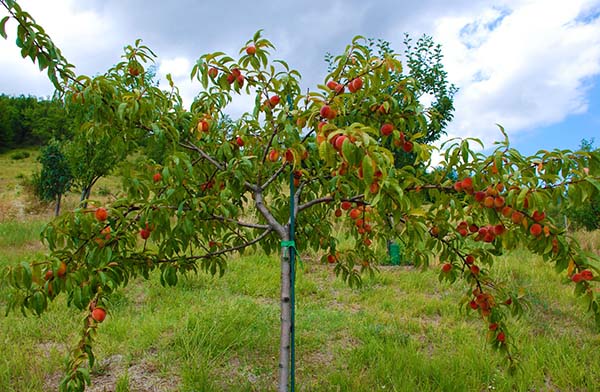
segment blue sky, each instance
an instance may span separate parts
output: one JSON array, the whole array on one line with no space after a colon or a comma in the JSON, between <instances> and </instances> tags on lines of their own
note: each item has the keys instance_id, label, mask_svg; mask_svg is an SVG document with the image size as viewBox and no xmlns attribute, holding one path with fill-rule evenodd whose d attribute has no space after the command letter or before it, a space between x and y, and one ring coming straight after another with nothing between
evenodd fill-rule
<instances>
[{"instance_id":1,"label":"blue sky","mask_svg":"<svg viewBox=\"0 0 600 392\"><path fill-rule=\"evenodd\" d=\"M576 148L582 139L596 138L596 146L600 146L600 0L423 0L419 1L385 0L366 2L357 0L303 1L282 0L277 2L269 0L220 2L129 0L53 0L21 0L20 4L46 29L80 73L91 75L103 72L118 60L124 46L141 37L158 55L158 76L163 77L170 72L188 104L198 92L199 86L189 81L189 71L200 54L220 50L234 54L257 29L265 29L265 34L277 47L276 57L284 59L301 72L305 89L323 82L326 68L323 57L326 52L340 53L355 35L386 39L399 52L403 51L403 34L408 31L414 38L426 33L442 46L445 66L451 81L460 89L455 98L455 120L447 127L448 137L478 137L488 146L502 137L495 124L501 123L508 132L513 145L530 155L539 149ZM0 40L0 93L49 96L53 89L44 75L39 73L36 66L21 58L15 45L13 32L8 41ZM231 110L234 114L245 111L252 100L237 99Z\"/></svg>"},{"instance_id":2,"label":"blue sky","mask_svg":"<svg viewBox=\"0 0 600 392\"><path fill-rule=\"evenodd\" d=\"M553 149L578 149L581 139L595 139L594 147L600 148L600 77L596 77L590 83L593 87L589 90L588 97L590 106L586 112L567 116L564 120L551 125L538 127L518 135L512 142L516 148L523 153L531 155L536 153L540 149L552 150Z\"/></svg>"}]
</instances>

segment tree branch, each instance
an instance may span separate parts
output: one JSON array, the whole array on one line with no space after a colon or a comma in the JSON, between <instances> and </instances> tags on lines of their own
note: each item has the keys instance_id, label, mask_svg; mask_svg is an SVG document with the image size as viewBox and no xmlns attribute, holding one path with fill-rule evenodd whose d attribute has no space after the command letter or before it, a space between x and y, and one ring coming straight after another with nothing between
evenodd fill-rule
<instances>
[{"instance_id":1,"label":"tree branch","mask_svg":"<svg viewBox=\"0 0 600 392\"><path fill-rule=\"evenodd\" d=\"M257 224L246 222L241 221L217 215L211 214L212 217L217 220L221 221L230 222L235 224L239 226L257 229L267 229L271 227L269 225L261 224Z\"/></svg>"},{"instance_id":2,"label":"tree branch","mask_svg":"<svg viewBox=\"0 0 600 392\"><path fill-rule=\"evenodd\" d=\"M298 206L298 212L302 211L320 203L325 203L330 202L335 200L333 196L327 196L320 198L314 199L308 202ZM340 199L340 201L346 201L355 202L363 200L365 195L361 194L360 195L352 196L354 197L344 199Z\"/></svg>"},{"instance_id":3,"label":"tree branch","mask_svg":"<svg viewBox=\"0 0 600 392\"><path fill-rule=\"evenodd\" d=\"M288 238L288 234L285 229L283 225L278 222L265 205L261 189L256 189L253 194L257 210L260 212L267 221L271 229L277 232L281 239Z\"/></svg>"},{"instance_id":4,"label":"tree branch","mask_svg":"<svg viewBox=\"0 0 600 392\"><path fill-rule=\"evenodd\" d=\"M180 146L190 150L198 152L202 157L208 161L219 170L224 171L226 167L224 166L209 155L197 146L193 144L188 144L180 142L179 144Z\"/></svg>"},{"instance_id":5,"label":"tree branch","mask_svg":"<svg viewBox=\"0 0 600 392\"><path fill-rule=\"evenodd\" d=\"M287 164L282 165L265 183L260 186L261 189L265 189L269 185L279 176L288 165Z\"/></svg>"}]
</instances>

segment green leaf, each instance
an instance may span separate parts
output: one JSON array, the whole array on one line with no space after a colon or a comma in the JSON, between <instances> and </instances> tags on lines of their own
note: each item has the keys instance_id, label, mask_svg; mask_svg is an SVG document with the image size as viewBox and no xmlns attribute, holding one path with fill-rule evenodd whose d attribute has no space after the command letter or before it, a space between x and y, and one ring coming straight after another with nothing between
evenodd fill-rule
<instances>
[{"instance_id":1,"label":"green leaf","mask_svg":"<svg viewBox=\"0 0 600 392\"><path fill-rule=\"evenodd\" d=\"M362 163L362 169L364 181L367 185L373 184L374 174L373 161L369 155L365 155L363 158Z\"/></svg>"},{"instance_id":2,"label":"green leaf","mask_svg":"<svg viewBox=\"0 0 600 392\"><path fill-rule=\"evenodd\" d=\"M585 180L594 186L599 192L600 190L600 182L595 179L590 177L586 177Z\"/></svg>"},{"instance_id":3,"label":"green leaf","mask_svg":"<svg viewBox=\"0 0 600 392\"><path fill-rule=\"evenodd\" d=\"M5 27L6 23L10 18L9 16L5 16L0 22L0 36L1 36L5 39L7 39L7 35L5 31Z\"/></svg>"}]
</instances>

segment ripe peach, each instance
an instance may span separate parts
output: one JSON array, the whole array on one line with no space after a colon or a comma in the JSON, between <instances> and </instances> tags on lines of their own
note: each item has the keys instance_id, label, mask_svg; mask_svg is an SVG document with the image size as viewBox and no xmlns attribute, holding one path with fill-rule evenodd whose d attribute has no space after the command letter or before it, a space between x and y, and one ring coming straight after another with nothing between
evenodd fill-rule
<instances>
[{"instance_id":1,"label":"ripe peach","mask_svg":"<svg viewBox=\"0 0 600 392\"><path fill-rule=\"evenodd\" d=\"M471 300L469 304L469 305L471 308L471 309L475 310L479 308L479 306L476 301L472 300Z\"/></svg>"},{"instance_id":2,"label":"ripe peach","mask_svg":"<svg viewBox=\"0 0 600 392\"><path fill-rule=\"evenodd\" d=\"M480 269L479 267L475 265L471 265L470 268L471 273L475 275L478 275L480 273Z\"/></svg>"},{"instance_id":3,"label":"ripe peach","mask_svg":"<svg viewBox=\"0 0 600 392\"><path fill-rule=\"evenodd\" d=\"M218 76L218 69L214 67L210 67L208 71L208 76L214 79L215 78Z\"/></svg>"},{"instance_id":4,"label":"ripe peach","mask_svg":"<svg viewBox=\"0 0 600 392\"><path fill-rule=\"evenodd\" d=\"M294 161L294 155L291 149L288 148L285 152L285 160L290 163Z\"/></svg>"},{"instance_id":5,"label":"ripe peach","mask_svg":"<svg viewBox=\"0 0 600 392\"><path fill-rule=\"evenodd\" d=\"M274 95L269 98L269 100L270 106L273 107L280 103L280 97L278 95Z\"/></svg>"},{"instance_id":6,"label":"ripe peach","mask_svg":"<svg viewBox=\"0 0 600 392\"><path fill-rule=\"evenodd\" d=\"M244 146L244 142L242 138L238 136L236 140L236 144L240 147L243 147Z\"/></svg>"},{"instance_id":7,"label":"ripe peach","mask_svg":"<svg viewBox=\"0 0 600 392\"><path fill-rule=\"evenodd\" d=\"M363 80L359 77L357 78L355 78L349 85L349 89L353 92L357 91L361 89L363 85Z\"/></svg>"},{"instance_id":8,"label":"ripe peach","mask_svg":"<svg viewBox=\"0 0 600 392\"><path fill-rule=\"evenodd\" d=\"M320 123L319 121L318 127L318 131L321 132L324 126L327 125L327 122L321 121Z\"/></svg>"},{"instance_id":9,"label":"ripe peach","mask_svg":"<svg viewBox=\"0 0 600 392\"><path fill-rule=\"evenodd\" d=\"M494 207L497 208L502 208L505 204L505 200L502 196L498 196L494 198Z\"/></svg>"},{"instance_id":10,"label":"ripe peach","mask_svg":"<svg viewBox=\"0 0 600 392\"><path fill-rule=\"evenodd\" d=\"M505 232L505 228L503 224L502 223L498 223L500 224L495 225L493 230L495 235L501 235Z\"/></svg>"},{"instance_id":11,"label":"ripe peach","mask_svg":"<svg viewBox=\"0 0 600 392\"><path fill-rule=\"evenodd\" d=\"M279 153L278 151L273 149L273 150L270 151L268 155L268 160L271 162L276 162L279 158Z\"/></svg>"},{"instance_id":12,"label":"ripe peach","mask_svg":"<svg viewBox=\"0 0 600 392\"><path fill-rule=\"evenodd\" d=\"M473 264L475 260L475 259L473 255L467 255L465 259L465 262L468 264Z\"/></svg>"},{"instance_id":13,"label":"ripe peach","mask_svg":"<svg viewBox=\"0 0 600 392\"><path fill-rule=\"evenodd\" d=\"M472 224L470 225L469 226L469 231L472 233L474 233L478 232L479 228L477 225L473 224Z\"/></svg>"},{"instance_id":14,"label":"ripe peach","mask_svg":"<svg viewBox=\"0 0 600 392\"><path fill-rule=\"evenodd\" d=\"M67 270L67 266L65 262L61 262L58 269L57 268L57 273L58 277L63 278L66 274Z\"/></svg>"},{"instance_id":15,"label":"ripe peach","mask_svg":"<svg viewBox=\"0 0 600 392\"><path fill-rule=\"evenodd\" d=\"M593 275L592 271L586 269L586 270L581 271L581 273L580 273L583 280L588 280L588 281L593 279Z\"/></svg>"},{"instance_id":16,"label":"ripe peach","mask_svg":"<svg viewBox=\"0 0 600 392\"><path fill-rule=\"evenodd\" d=\"M453 187L456 192L462 192L463 190L463 188L462 181L458 181L454 183Z\"/></svg>"},{"instance_id":17,"label":"ripe peach","mask_svg":"<svg viewBox=\"0 0 600 392\"><path fill-rule=\"evenodd\" d=\"M361 211L359 209L355 208L356 209L352 209L349 214L350 218L354 219L358 219L360 217L361 213Z\"/></svg>"},{"instance_id":18,"label":"ripe peach","mask_svg":"<svg viewBox=\"0 0 600 392\"><path fill-rule=\"evenodd\" d=\"M336 209L334 214L335 214L336 217L341 217L342 215L342 210L340 209Z\"/></svg>"},{"instance_id":19,"label":"ripe peach","mask_svg":"<svg viewBox=\"0 0 600 392\"><path fill-rule=\"evenodd\" d=\"M539 222L543 220L546 216L545 212L541 212L537 210L535 210L532 215L532 217L535 222Z\"/></svg>"},{"instance_id":20,"label":"ripe peach","mask_svg":"<svg viewBox=\"0 0 600 392\"><path fill-rule=\"evenodd\" d=\"M475 191L474 197L477 202L483 202L486 196L486 193L482 191L477 191L476 193Z\"/></svg>"},{"instance_id":21,"label":"ripe peach","mask_svg":"<svg viewBox=\"0 0 600 392\"><path fill-rule=\"evenodd\" d=\"M516 224L520 224L523 220L524 216L521 212L517 211L513 211L511 218L512 222Z\"/></svg>"},{"instance_id":22,"label":"ripe peach","mask_svg":"<svg viewBox=\"0 0 600 392\"><path fill-rule=\"evenodd\" d=\"M446 263L442 266L442 270L445 274L446 273L450 272L452 268L452 264L450 263Z\"/></svg>"},{"instance_id":23,"label":"ripe peach","mask_svg":"<svg viewBox=\"0 0 600 392\"><path fill-rule=\"evenodd\" d=\"M578 283L584 280L582 275L580 274L582 273L577 273L572 275L571 280L576 283Z\"/></svg>"},{"instance_id":24,"label":"ripe peach","mask_svg":"<svg viewBox=\"0 0 600 392\"><path fill-rule=\"evenodd\" d=\"M97 208L95 212L95 217L98 221L102 221L101 222L106 220L108 216L108 213L106 209L102 207L98 208Z\"/></svg>"},{"instance_id":25,"label":"ripe peach","mask_svg":"<svg viewBox=\"0 0 600 392\"><path fill-rule=\"evenodd\" d=\"M493 196L488 196L484 199L483 203L486 208L494 208L494 200L495 200Z\"/></svg>"},{"instance_id":26,"label":"ripe peach","mask_svg":"<svg viewBox=\"0 0 600 392\"><path fill-rule=\"evenodd\" d=\"M483 241L487 243L490 243L494 241L495 239L495 235L492 231L488 231L484 237L483 236Z\"/></svg>"},{"instance_id":27,"label":"ripe peach","mask_svg":"<svg viewBox=\"0 0 600 392\"><path fill-rule=\"evenodd\" d=\"M328 82L327 82L326 86L331 90L334 90L334 92L336 88L339 84L336 82L332 80Z\"/></svg>"},{"instance_id":28,"label":"ripe peach","mask_svg":"<svg viewBox=\"0 0 600 392\"><path fill-rule=\"evenodd\" d=\"M243 87L244 81L245 79L243 75L240 75L236 77L236 79L237 83L240 88Z\"/></svg>"},{"instance_id":29,"label":"ripe peach","mask_svg":"<svg viewBox=\"0 0 600 392\"><path fill-rule=\"evenodd\" d=\"M339 151L341 151L344 141L348 139L347 138L345 135L339 135L335 140L334 147Z\"/></svg>"},{"instance_id":30,"label":"ripe peach","mask_svg":"<svg viewBox=\"0 0 600 392\"><path fill-rule=\"evenodd\" d=\"M380 131L383 136L387 136L391 135L394 129L394 127L392 124L386 123L381 126Z\"/></svg>"},{"instance_id":31,"label":"ripe peach","mask_svg":"<svg viewBox=\"0 0 600 392\"><path fill-rule=\"evenodd\" d=\"M413 149L414 145L413 142L409 141L405 141L402 147L405 152L410 153Z\"/></svg>"},{"instance_id":32,"label":"ripe peach","mask_svg":"<svg viewBox=\"0 0 600 392\"><path fill-rule=\"evenodd\" d=\"M497 336L496 338L500 343L504 343L506 338L505 334L504 332L500 332Z\"/></svg>"},{"instance_id":33,"label":"ripe peach","mask_svg":"<svg viewBox=\"0 0 600 392\"><path fill-rule=\"evenodd\" d=\"M328 263L332 263L331 264L335 263L337 259L335 255L331 255L331 254L327 256L327 259Z\"/></svg>"},{"instance_id":34,"label":"ripe peach","mask_svg":"<svg viewBox=\"0 0 600 392\"><path fill-rule=\"evenodd\" d=\"M153 176L153 181L156 182L160 182L162 180L162 176L161 173L155 173Z\"/></svg>"},{"instance_id":35,"label":"ripe peach","mask_svg":"<svg viewBox=\"0 0 600 392\"><path fill-rule=\"evenodd\" d=\"M106 312L104 309L100 308L96 308L91 312L91 316L96 322L100 323L103 322L106 316Z\"/></svg>"},{"instance_id":36,"label":"ripe peach","mask_svg":"<svg viewBox=\"0 0 600 392\"><path fill-rule=\"evenodd\" d=\"M140 230L140 235L142 239L147 240L149 237L151 233L150 229L144 228Z\"/></svg>"},{"instance_id":37,"label":"ripe peach","mask_svg":"<svg viewBox=\"0 0 600 392\"><path fill-rule=\"evenodd\" d=\"M458 232L461 236L466 237L469 233L467 229L465 228L461 228L457 230L459 231Z\"/></svg>"},{"instance_id":38,"label":"ripe peach","mask_svg":"<svg viewBox=\"0 0 600 392\"><path fill-rule=\"evenodd\" d=\"M208 132L209 128L209 124L208 121L204 120L200 120L198 123L198 124L197 128L199 132Z\"/></svg>"},{"instance_id":39,"label":"ripe peach","mask_svg":"<svg viewBox=\"0 0 600 392\"><path fill-rule=\"evenodd\" d=\"M53 272L50 268L49 270L47 270L44 276L44 279L47 280L47 281L52 279L53 277Z\"/></svg>"},{"instance_id":40,"label":"ripe peach","mask_svg":"<svg viewBox=\"0 0 600 392\"><path fill-rule=\"evenodd\" d=\"M513 211L511 207L509 206L504 206L501 212L503 216L508 218L509 217L511 216Z\"/></svg>"},{"instance_id":41,"label":"ripe peach","mask_svg":"<svg viewBox=\"0 0 600 392\"><path fill-rule=\"evenodd\" d=\"M248 45L245 50L247 54L252 56L255 55L256 51L256 47L252 45Z\"/></svg>"},{"instance_id":42,"label":"ripe peach","mask_svg":"<svg viewBox=\"0 0 600 392\"><path fill-rule=\"evenodd\" d=\"M531 234L537 237L538 236L542 233L542 227L540 224L536 223L533 223L529 229L529 230Z\"/></svg>"},{"instance_id":43,"label":"ripe peach","mask_svg":"<svg viewBox=\"0 0 600 392\"><path fill-rule=\"evenodd\" d=\"M370 186L369 188L370 192L375 194L376 193L379 191L379 184L377 182L373 182Z\"/></svg>"},{"instance_id":44,"label":"ripe peach","mask_svg":"<svg viewBox=\"0 0 600 392\"><path fill-rule=\"evenodd\" d=\"M352 204L348 201L342 201L340 205L342 210L349 210L351 208Z\"/></svg>"},{"instance_id":45,"label":"ripe peach","mask_svg":"<svg viewBox=\"0 0 600 392\"><path fill-rule=\"evenodd\" d=\"M472 179L473 178L467 177L462 180L462 188L465 189L473 189L473 183Z\"/></svg>"},{"instance_id":46,"label":"ripe peach","mask_svg":"<svg viewBox=\"0 0 600 392\"><path fill-rule=\"evenodd\" d=\"M333 110L329 105L324 105L320 110L320 115L325 118L329 119L331 117Z\"/></svg>"}]
</instances>

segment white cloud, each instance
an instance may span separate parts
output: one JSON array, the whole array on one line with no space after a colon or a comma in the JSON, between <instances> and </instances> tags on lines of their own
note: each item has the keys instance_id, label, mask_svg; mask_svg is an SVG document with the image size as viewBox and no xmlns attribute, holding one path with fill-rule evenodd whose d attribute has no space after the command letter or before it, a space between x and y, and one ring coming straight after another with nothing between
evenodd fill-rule
<instances>
[{"instance_id":1,"label":"white cloud","mask_svg":"<svg viewBox=\"0 0 600 392\"><path fill-rule=\"evenodd\" d=\"M36 23L42 26L62 53L69 61L77 66L76 72L91 74L99 72L99 66L103 66L102 70L107 68L115 62L113 57L112 62L107 61L106 52L120 53L120 46L115 47L115 30L111 20L89 10L78 9L78 2L74 0L56 1L43 1L23 0L18 3L35 18ZM0 39L0 66L4 74L8 74L8 78L2 78L2 92L12 94L32 94L42 96L50 95L53 89L45 74L40 72L38 68L28 59L22 59L14 42L16 35L16 23L11 19L6 26L7 40ZM4 16L5 11L2 7L0 15Z\"/></svg>"},{"instance_id":2,"label":"white cloud","mask_svg":"<svg viewBox=\"0 0 600 392\"><path fill-rule=\"evenodd\" d=\"M163 75L171 73L186 103L190 103L200 88L199 82L190 82L188 75L197 56L208 51L221 50L234 55L249 33L263 27L267 36L280 49L273 57L284 59L302 72L304 89L320 82L326 67L322 59L325 52L340 53L355 33L389 40L394 48L401 48L402 32L409 31L415 38L425 32L442 44L445 66L452 82L460 88L455 100L455 119L447 131L451 135L480 137L488 144L502 137L494 124L503 123L514 142L525 132L543 126L560 122L570 115L589 112L588 91L590 80L600 74L600 0L495 0L467 1L426 0L408 5L403 2L389 0L376 4L354 0L336 0L325 5L317 1L308 1L301 4L272 3L267 11L234 1L244 12L233 15L227 21L229 28L223 31L221 15L226 15L231 4L198 2L185 7L167 5L163 2L100 0L81 2L74 0L21 0L20 4L43 26L70 61L77 65L77 72L94 75L102 72L118 61L124 45L139 36L160 56L158 73L163 88L169 88ZM8 26L11 36L8 41L0 40L0 92L12 94L29 93L45 96L52 92L51 85L30 61L21 58L14 44L14 24ZM237 98L231 109L232 114L240 112L252 102ZM197 15L217 15L212 18L205 18L199 27Z\"/></svg>"},{"instance_id":3,"label":"white cloud","mask_svg":"<svg viewBox=\"0 0 600 392\"><path fill-rule=\"evenodd\" d=\"M188 76L191 70L191 62L187 58L181 57L177 57L170 59L165 59L160 61L159 72L162 76L170 73L174 78L184 77L182 76Z\"/></svg>"},{"instance_id":4,"label":"white cloud","mask_svg":"<svg viewBox=\"0 0 600 392\"><path fill-rule=\"evenodd\" d=\"M483 139L487 145L502 137L494 123L501 123L514 138L520 132L562 121L569 115L585 112L588 107L586 81L600 73L600 19L584 21L577 17L590 8L593 2L572 0L568 1L524 1L495 8L491 7L475 14L438 19L435 36L443 45L446 66L451 79L461 89L455 98L456 115L448 133L462 137L473 136Z\"/></svg>"}]
</instances>

